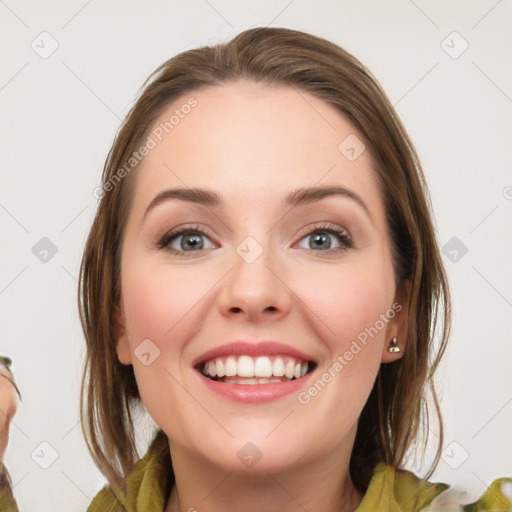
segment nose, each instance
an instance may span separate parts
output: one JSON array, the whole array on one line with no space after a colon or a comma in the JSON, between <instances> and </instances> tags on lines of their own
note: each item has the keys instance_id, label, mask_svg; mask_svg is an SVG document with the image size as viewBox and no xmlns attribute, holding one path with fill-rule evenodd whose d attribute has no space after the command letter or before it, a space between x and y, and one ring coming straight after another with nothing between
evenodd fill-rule
<instances>
[{"instance_id":1,"label":"nose","mask_svg":"<svg viewBox=\"0 0 512 512\"><path fill-rule=\"evenodd\" d=\"M273 320L287 316L290 310L292 291L288 286L286 273L272 256L267 248L253 261L249 258L245 258L243 251L235 252L232 259L232 267L222 282L222 289L218 297L218 307L224 316L242 318L246 321L255 323L264 321Z\"/></svg>"}]
</instances>

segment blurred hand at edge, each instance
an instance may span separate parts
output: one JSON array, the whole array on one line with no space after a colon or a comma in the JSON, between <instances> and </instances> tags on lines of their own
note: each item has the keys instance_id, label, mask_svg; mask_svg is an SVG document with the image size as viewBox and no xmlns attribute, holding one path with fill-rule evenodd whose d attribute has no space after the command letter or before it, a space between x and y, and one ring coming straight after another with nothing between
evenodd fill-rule
<instances>
[{"instance_id":1,"label":"blurred hand at edge","mask_svg":"<svg viewBox=\"0 0 512 512\"><path fill-rule=\"evenodd\" d=\"M0 462L3 462L4 455L8 444L10 423L17 410L18 406L19 392L14 380L14 376L8 368L3 364L0 364Z\"/></svg>"}]
</instances>

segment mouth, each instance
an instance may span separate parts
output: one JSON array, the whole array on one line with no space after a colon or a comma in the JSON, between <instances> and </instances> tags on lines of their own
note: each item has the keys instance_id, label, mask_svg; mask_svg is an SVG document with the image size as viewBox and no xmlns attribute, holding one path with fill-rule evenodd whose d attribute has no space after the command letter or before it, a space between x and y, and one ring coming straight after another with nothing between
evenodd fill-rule
<instances>
[{"instance_id":1,"label":"mouth","mask_svg":"<svg viewBox=\"0 0 512 512\"><path fill-rule=\"evenodd\" d=\"M222 384L251 385L263 385L284 383L301 379L313 372L316 367L316 362L302 359L284 354L270 354L256 357L242 354L216 357L203 361L196 365L195 369L208 379Z\"/></svg>"}]
</instances>

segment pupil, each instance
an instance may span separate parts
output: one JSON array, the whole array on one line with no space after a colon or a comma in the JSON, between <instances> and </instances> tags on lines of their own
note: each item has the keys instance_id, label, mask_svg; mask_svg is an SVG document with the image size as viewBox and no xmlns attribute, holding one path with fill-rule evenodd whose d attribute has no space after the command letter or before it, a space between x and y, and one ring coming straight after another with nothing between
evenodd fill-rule
<instances>
[{"instance_id":1,"label":"pupil","mask_svg":"<svg viewBox=\"0 0 512 512\"><path fill-rule=\"evenodd\" d=\"M197 235L192 235L185 238L183 239L187 241L187 243L191 242L192 247L197 247L202 248L202 242L199 236Z\"/></svg>"},{"instance_id":2,"label":"pupil","mask_svg":"<svg viewBox=\"0 0 512 512\"><path fill-rule=\"evenodd\" d=\"M325 240L329 241L330 240L325 237L328 235L324 234L322 234L314 237L314 242L316 245L319 240L323 240L325 243ZM327 243L328 247L327 248L331 247L330 246L330 243Z\"/></svg>"}]
</instances>

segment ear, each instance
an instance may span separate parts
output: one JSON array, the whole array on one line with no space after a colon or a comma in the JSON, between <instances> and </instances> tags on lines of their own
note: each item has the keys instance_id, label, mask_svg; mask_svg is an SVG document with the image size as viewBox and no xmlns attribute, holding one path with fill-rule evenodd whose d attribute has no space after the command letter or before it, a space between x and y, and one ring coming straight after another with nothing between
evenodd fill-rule
<instances>
[{"instance_id":1,"label":"ear","mask_svg":"<svg viewBox=\"0 0 512 512\"><path fill-rule=\"evenodd\" d=\"M388 312L388 316L395 315L389 321L386 328L386 336L383 348L381 363L388 363L393 362L403 357L406 347L408 320L408 310L411 286L410 281L404 281L397 290L393 304ZM396 352L389 352L388 348L392 347L391 342L396 337L396 346L401 350Z\"/></svg>"},{"instance_id":2,"label":"ear","mask_svg":"<svg viewBox=\"0 0 512 512\"><path fill-rule=\"evenodd\" d=\"M116 343L116 350L119 361L123 364L128 365L132 364L132 359L128 336L126 331L125 322L124 305L121 297L119 305L115 309L113 313L112 323L113 327L114 336Z\"/></svg>"}]
</instances>

